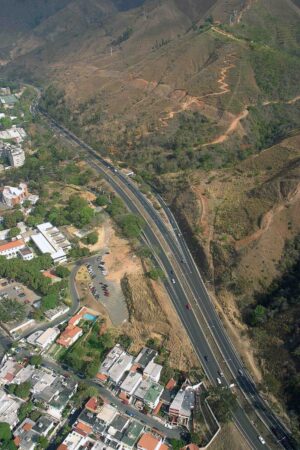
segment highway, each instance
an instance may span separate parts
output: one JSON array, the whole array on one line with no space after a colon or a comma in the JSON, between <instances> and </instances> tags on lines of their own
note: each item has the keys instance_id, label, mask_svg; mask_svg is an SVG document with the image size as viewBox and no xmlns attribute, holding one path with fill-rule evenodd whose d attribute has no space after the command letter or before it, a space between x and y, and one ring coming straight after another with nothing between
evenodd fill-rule
<instances>
[{"instance_id":1,"label":"highway","mask_svg":"<svg viewBox=\"0 0 300 450\"><path fill-rule=\"evenodd\" d=\"M68 130L57 123L43 111L39 110L51 123L53 128L87 152L87 161L97 172L101 174L114 190L123 200L130 211L143 217L146 223L143 233L143 238L153 251L158 262L164 270L167 276L165 285L183 325L201 362L207 376L211 383L216 386L220 371L224 372L222 379L223 386L229 388L230 383L234 382L238 390L239 405L234 415L235 422L252 449L277 448L284 448L290 450L296 448L288 431L260 396L255 384L248 373L234 347L230 341L205 287L203 280L176 222L170 210L160 197L157 198L169 219L174 231L167 225L145 196L139 191L138 187L125 176L114 168L88 145ZM255 414L255 421L263 431L267 444L263 445L258 438L260 434L245 411L245 403L249 411Z\"/></svg>"}]
</instances>

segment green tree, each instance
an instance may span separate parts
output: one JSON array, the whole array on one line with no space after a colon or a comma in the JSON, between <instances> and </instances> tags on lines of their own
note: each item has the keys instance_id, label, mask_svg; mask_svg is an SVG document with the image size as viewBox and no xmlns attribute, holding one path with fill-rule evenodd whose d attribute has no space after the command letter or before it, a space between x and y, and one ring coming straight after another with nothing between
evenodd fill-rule
<instances>
[{"instance_id":1,"label":"green tree","mask_svg":"<svg viewBox=\"0 0 300 450\"><path fill-rule=\"evenodd\" d=\"M20 422L21 422L26 418L27 418L32 411L34 407L33 403L30 401L28 402L26 402L22 403L18 411L18 417Z\"/></svg>"},{"instance_id":2,"label":"green tree","mask_svg":"<svg viewBox=\"0 0 300 450\"><path fill-rule=\"evenodd\" d=\"M13 238L19 235L21 231L19 227L12 227L9 231L8 236L9 238Z\"/></svg>"},{"instance_id":3,"label":"green tree","mask_svg":"<svg viewBox=\"0 0 300 450\"><path fill-rule=\"evenodd\" d=\"M145 224L144 225L144 220L139 216L132 214L126 214L121 217L119 221L122 231L126 237L131 238L138 238L140 235Z\"/></svg>"},{"instance_id":4,"label":"green tree","mask_svg":"<svg viewBox=\"0 0 300 450\"><path fill-rule=\"evenodd\" d=\"M90 233L86 236L84 240L85 240L86 244L91 245L95 245L98 241L98 233L96 232L92 232Z\"/></svg>"},{"instance_id":5,"label":"green tree","mask_svg":"<svg viewBox=\"0 0 300 450\"><path fill-rule=\"evenodd\" d=\"M8 423L4 422L0 422L0 441L4 442L8 442L11 439L12 435L10 427Z\"/></svg>"},{"instance_id":6,"label":"green tree","mask_svg":"<svg viewBox=\"0 0 300 450\"><path fill-rule=\"evenodd\" d=\"M95 199L95 204L98 206L104 206L108 205L109 201L109 200L107 196L102 194L102 195L97 196L96 201Z\"/></svg>"},{"instance_id":7,"label":"green tree","mask_svg":"<svg viewBox=\"0 0 300 450\"><path fill-rule=\"evenodd\" d=\"M175 450L180 450L185 446L185 442L183 440L171 439L170 441L172 449Z\"/></svg>"},{"instance_id":8,"label":"green tree","mask_svg":"<svg viewBox=\"0 0 300 450\"><path fill-rule=\"evenodd\" d=\"M126 209L124 202L118 197L114 197L111 202L107 207L107 211L112 217L116 217L120 215L125 213Z\"/></svg>"},{"instance_id":9,"label":"green tree","mask_svg":"<svg viewBox=\"0 0 300 450\"><path fill-rule=\"evenodd\" d=\"M53 309L57 306L58 302L58 299L56 294L50 294L48 295L43 297L41 301L41 306L43 310L46 310Z\"/></svg>"},{"instance_id":10,"label":"green tree","mask_svg":"<svg viewBox=\"0 0 300 450\"><path fill-rule=\"evenodd\" d=\"M264 322L266 318L266 308L262 305L257 305L251 315L250 320L251 324L254 326L256 326Z\"/></svg>"},{"instance_id":11,"label":"green tree","mask_svg":"<svg viewBox=\"0 0 300 450\"><path fill-rule=\"evenodd\" d=\"M153 280L164 279L165 275L162 269L158 268L152 268L147 272L147 276Z\"/></svg>"},{"instance_id":12,"label":"green tree","mask_svg":"<svg viewBox=\"0 0 300 450\"><path fill-rule=\"evenodd\" d=\"M15 387L15 395L20 398L25 399L27 399L29 396L31 387L31 383L27 381L22 383L21 383Z\"/></svg>"},{"instance_id":13,"label":"green tree","mask_svg":"<svg viewBox=\"0 0 300 450\"><path fill-rule=\"evenodd\" d=\"M218 420L222 423L226 423L232 420L233 414L237 407L237 401L235 396L229 388L225 389L219 387L212 388L208 391L210 395L209 404L210 402Z\"/></svg>"},{"instance_id":14,"label":"green tree","mask_svg":"<svg viewBox=\"0 0 300 450\"><path fill-rule=\"evenodd\" d=\"M42 361L42 356L40 355L35 355L31 356L30 360L30 364L36 367L39 367L41 365Z\"/></svg>"},{"instance_id":15,"label":"green tree","mask_svg":"<svg viewBox=\"0 0 300 450\"><path fill-rule=\"evenodd\" d=\"M72 399L75 406L79 407L83 405L90 397L97 397L98 393L98 392L97 388L93 386L89 386L87 383L80 381L78 387L77 391Z\"/></svg>"},{"instance_id":16,"label":"green tree","mask_svg":"<svg viewBox=\"0 0 300 450\"><path fill-rule=\"evenodd\" d=\"M49 443L48 439L45 437L41 435L40 437L39 435L38 442L38 449L46 449L48 447Z\"/></svg>"},{"instance_id":17,"label":"green tree","mask_svg":"<svg viewBox=\"0 0 300 450\"><path fill-rule=\"evenodd\" d=\"M23 320L26 316L26 310L24 305L15 300L9 299L3 299L0 304L0 313L1 321L6 322L19 321Z\"/></svg>"},{"instance_id":18,"label":"green tree","mask_svg":"<svg viewBox=\"0 0 300 450\"><path fill-rule=\"evenodd\" d=\"M59 277L64 278L68 278L71 272L70 271L67 267L62 266L58 266L55 270L56 275Z\"/></svg>"}]
</instances>

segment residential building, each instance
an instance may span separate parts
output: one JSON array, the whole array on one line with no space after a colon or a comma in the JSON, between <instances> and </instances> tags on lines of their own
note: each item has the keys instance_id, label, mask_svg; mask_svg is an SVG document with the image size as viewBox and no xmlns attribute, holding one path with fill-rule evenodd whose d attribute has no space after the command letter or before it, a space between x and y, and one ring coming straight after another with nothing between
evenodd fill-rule
<instances>
[{"instance_id":1,"label":"residential building","mask_svg":"<svg viewBox=\"0 0 300 450\"><path fill-rule=\"evenodd\" d=\"M58 328L54 327L54 328L51 327L47 329L36 339L35 344L43 349L47 348L50 344L52 344L60 333L60 331Z\"/></svg>"},{"instance_id":2,"label":"residential building","mask_svg":"<svg viewBox=\"0 0 300 450\"><path fill-rule=\"evenodd\" d=\"M18 399L17 398L13 398L9 395L5 393L1 388L0 391L0 422L5 422L9 424L11 428L15 427L19 420L18 417L18 410L21 405L22 402Z\"/></svg>"},{"instance_id":3,"label":"residential building","mask_svg":"<svg viewBox=\"0 0 300 450\"><path fill-rule=\"evenodd\" d=\"M162 438L158 438L153 435L149 433L144 433L139 441L137 445L137 449L140 450L168 450L169 448L165 443L164 445Z\"/></svg>"},{"instance_id":4,"label":"residential building","mask_svg":"<svg viewBox=\"0 0 300 450\"><path fill-rule=\"evenodd\" d=\"M137 388L139 384L140 384L142 380L142 376L140 373L136 372L129 372L129 373L120 386L121 390L126 392L130 395L132 395Z\"/></svg>"},{"instance_id":5,"label":"residential building","mask_svg":"<svg viewBox=\"0 0 300 450\"><path fill-rule=\"evenodd\" d=\"M25 161L25 154L22 148L18 145L13 145L6 142L4 142L0 141L0 156L3 157L7 158L11 166L15 168L23 166Z\"/></svg>"},{"instance_id":6,"label":"residential building","mask_svg":"<svg viewBox=\"0 0 300 450\"><path fill-rule=\"evenodd\" d=\"M25 242L21 239L13 241L0 245L0 256L5 256L7 260L8 259L15 258L18 256L19 251L26 247Z\"/></svg>"},{"instance_id":7,"label":"residential building","mask_svg":"<svg viewBox=\"0 0 300 450\"><path fill-rule=\"evenodd\" d=\"M34 258L34 254L30 248L26 246L26 247L23 248L18 252L22 260L23 259L25 261L29 261L33 259Z\"/></svg>"},{"instance_id":8,"label":"residential building","mask_svg":"<svg viewBox=\"0 0 300 450\"><path fill-rule=\"evenodd\" d=\"M143 425L136 421L132 421L127 428L123 434L122 438L120 440L122 447L123 450L129 450L133 449L136 443L144 428Z\"/></svg>"},{"instance_id":9,"label":"residential building","mask_svg":"<svg viewBox=\"0 0 300 450\"><path fill-rule=\"evenodd\" d=\"M113 383L117 384L120 382L126 371L128 371L132 365L133 360L132 356L124 352L114 363L109 370L109 378Z\"/></svg>"},{"instance_id":10,"label":"residential building","mask_svg":"<svg viewBox=\"0 0 300 450\"><path fill-rule=\"evenodd\" d=\"M37 226L38 233L32 235L31 238L40 251L44 254L49 253L54 262L60 263L66 261L67 257L66 254L71 248L71 244L66 238L58 229L48 222L49 223L44 223Z\"/></svg>"},{"instance_id":11,"label":"residential building","mask_svg":"<svg viewBox=\"0 0 300 450\"><path fill-rule=\"evenodd\" d=\"M7 206L12 207L13 207L19 204L22 204L24 200L28 197L28 192L27 185L24 183L20 183L18 187L6 186L5 185L2 189L2 200Z\"/></svg>"},{"instance_id":12,"label":"residential building","mask_svg":"<svg viewBox=\"0 0 300 450\"><path fill-rule=\"evenodd\" d=\"M25 161L25 154L24 150L20 147L14 146L10 146L10 147L7 152L7 154L9 161L10 165L14 168L22 167L24 165Z\"/></svg>"},{"instance_id":13,"label":"residential building","mask_svg":"<svg viewBox=\"0 0 300 450\"><path fill-rule=\"evenodd\" d=\"M101 408L97 415L97 418L101 421L107 425L109 425L117 414L117 409L113 406L109 404L104 404Z\"/></svg>"},{"instance_id":14,"label":"residential building","mask_svg":"<svg viewBox=\"0 0 300 450\"><path fill-rule=\"evenodd\" d=\"M24 129L22 128L17 127L14 125L9 129L7 129L3 131L0 131L0 139L5 140L12 140L16 142L16 143L20 143L25 139L27 135Z\"/></svg>"},{"instance_id":15,"label":"residential building","mask_svg":"<svg viewBox=\"0 0 300 450\"><path fill-rule=\"evenodd\" d=\"M134 395L137 399L142 400L149 408L154 409L158 404L161 396L164 389L161 385L153 381L149 378L144 380L143 380L136 390L135 389Z\"/></svg>"},{"instance_id":16,"label":"residential building","mask_svg":"<svg viewBox=\"0 0 300 450\"><path fill-rule=\"evenodd\" d=\"M138 366L144 369L150 362L151 362L155 359L157 355L157 351L147 347L144 347L140 352L137 357L136 356L134 363L140 365Z\"/></svg>"},{"instance_id":17,"label":"residential building","mask_svg":"<svg viewBox=\"0 0 300 450\"><path fill-rule=\"evenodd\" d=\"M181 424L187 426L191 417L192 411L194 407L195 403L195 396L194 389L190 386L180 389L177 393L175 397L170 405L169 412L170 421Z\"/></svg>"},{"instance_id":18,"label":"residential building","mask_svg":"<svg viewBox=\"0 0 300 450\"><path fill-rule=\"evenodd\" d=\"M149 377L154 381L157 382L160 380L161 372L163 368L163 366L156 363L153 360L148 363L143 372L144 376Z\"/></svg>"},{"instance_id":19,"label":"residential building","mask_svg":"<svg viewBox=\"0 0 300 450\"><path fill-rule=\"evenodd\" d=\"M76 342L83 333L83 331L80 327L76 326L68 325L58 338L56 342L66 348L70 347L70 346Z\"/></svg>"},{"instance_id":20,"label":"residential building","mask_svg":"<svg viewBox=\"0 0 300 450\"><path fill-rule=\"evenodd\" d=\"M88 439L86 436L83 436L75 431L70 432L63 442L57 449L58 450L78 450L85 447L83 446L87 443Z\"/></svg>"},{"instance_id":21,"label":"residential building","mask_svg":"<svg viewBox=\"0 0 300 450\"><path fill-rule=\"evenodd\" d=\"M3 363L0 369L0 385L2 385L13 382L14 379L16 375L23 367L23 366L16 361L12 359L6 359Z\"/></svg>"},{"instance_id":22,"label":"residential building","mask_svg":"<svg viewBox=\"0 0 300 450\"><path fill-rule=\"evenodd\" d=\"M109 370L119 357L120 357L125 354L125 352L118 343L113 349L111 349L105 358L101 365L99 370L98 377L99 379L99 375L104 375L107 379L109 372Z\"/></svg>"},{"instance_id":23,"label":"residential building","mask_svg":"<svg viewBox=\"0 0 300 450\"><path fill-rule=\"evenodd\" d=\"M15 95L5 92L3 96L2 94L0 97L0 105L1 105L6 109L11 108L15 107L14 106L18 101L18 100Z\"/></svg>"},{"instance_id":24,"label":"residential building","mask_svg":"<svg viewBox=\"0 0 300 450\"><path fill-rule=\"evenodd\" d=\"M22 450L34 450L37 446L40 435L39 433L33 430L35 422L28 418L26 418L19 427L15 430L14 435L14 442L16 446Z\"/></svg>"},{"instance_id":25,"label":"residential building","mask_svg":"<svg viewBox=\"0 0 300 450\"><path fill-rule=\"evenodd\" d=\"M47 436L52 429L57 425L57 422L55 422L49 417L45 416L41 416L37 421L33 427L32 430L38 433L43 436Z\"/></svg>"},{"instance_id":26,"label":"residential building","mask_svg":"<svg viewBox=\"0 0 300 450\"><path fill-rule=\"evenodd\" d=\"M68 312L69 309L70 308L64 305L61 305L56 308L49 310L45 311L44 316L50 321L51 321L62 315L63 315Z\"/></svg>"}]
</instances>

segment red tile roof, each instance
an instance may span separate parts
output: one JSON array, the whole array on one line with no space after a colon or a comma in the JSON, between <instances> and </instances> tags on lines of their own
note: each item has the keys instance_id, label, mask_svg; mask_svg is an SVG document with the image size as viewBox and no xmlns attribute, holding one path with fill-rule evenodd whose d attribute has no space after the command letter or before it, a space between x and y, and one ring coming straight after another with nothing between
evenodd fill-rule
<instances>
[{"instance_id":1,"label":"red tile roof","mask_svg":"<svg viewBox=\"0 0 300 450\"><path fill-rule=\"evenodd\" d=\"M79 432L80 434L87 435L91 433L93 429L88 425L81 422L78 422L75 428L75 430Z\"/></svg>"},{"instance_id":2,"label":"red tile roof","mask_svg":"<svg viewBox=\"0 0 300 450\"><path fill-rule=\"evenodd\" d=\"M22 427L24 431L30 431L32 429L33 425L32 423L27 422L22 426L24 427Z\"/></svg>"},{"instance_id":3,"label":"red tile roof","mask_svg":"<svg viewBox=\"0 0 300 450\"><path fill-rule=\"evenodd\" d=\"M4 378L8 381L10 382L14 379L14 375L13 374L8 372L5 376Z\"/></svg>"},{"instance_id":4,"label":"red tile roof","mask_svg":"<svg viewBox=\"0 0 300 450\"><path fill-rule=\"evenodd\" d=\"M176 385L176 381L172 378L171 378L166 385L166 389L168 390L172 390Z\"/></svg>"},{"instance_id":5,"label":"red tile roof","mask_svg":"<svg viewBox=\"0 0 300 450\"><path fill-rule=\"evenodd\" d=\"M68 450L68 449L67 445L63 444L60 444L58 448L56 449L59 450Z\"/></svg>"},{"instance_id":6,"label":"red tile roof","mask_svg":"<svg viewBox=\"0 0 300 450\"><path fill-rule=\"evenodd\" d=\"M95 376L101 381L106 381L108 377L108 376L104 374L99 373Z\"/></svg>"},{"instance_id":7,"label":"red tile roof","mask_svg":"<svg viewBox=\"0 0 300 450\"><path fill-rule=\"evenodd\" d=\"M91 397L88 401L85 406L85 408L90 410L92 411L96 411L98 406L98 401L96 397Z\"/></svg>"},{"instance_id":8,"label":"red tile roof","mask_svg":"<svg viewBox=\"0 0 300 450\"><path fill-rule=\"evenodd\" d=\"M141 448L145 450L155 450L160 441L156 437L149 433L144 433L138 443L138 448Z\"/></svg>"},{"instance_id":9,"label":"red tile roof","mask_svg":"<svg viewBox=\"0 0 300 450\"><path fill-rule=\"evenodd\" d=\"M21 440L20 436L16 436L14 439L14 442L17 447L20 445L21 441Z\"/></svg>"},{"instance_id":10,"label":"red tile roof","mask_svg":"<svg viewBox=\"0 0 300 450\"><path fill-rule=\"evenodd\" d=\"M16 240L11 242L9 242L0 246L0 252L7 250L24 245L25 247L25 243L21 238L20 240Z\"/></svg>"},{"instance_id":11,"label":"red tile roof","mask_svg":"<svg viewBox=\"0 0 300 450\"><path fill-rule=\"evenodd\" d=\"M82 329L81 328L76 326L68 325L64 331L63 331L59 337L56 342L61 345L65 347L67 347L70 345L72 338L76 337L78 335L82 332Z\"/></svg>"},{"instance_id":12,"label":"red tile roof","mask_svg":"<svg viewBox=\"0 0 300 450\"><path fill-rule=\"evenodd\" d=\"M161 400L153 411L153 414L156 415L158 414L160 410L163 403Z\"/></svg>"},{"instance_id":13,"label":"red tile roof","mask_svg":"<svg viewBox=\"0 0 300 450\"><path fill-rule=\"evenodd\" d=\"M186 450L199 450L199 447L195 444L191 444L193 443L189 444L182 449Z\"/></svg>"}]
</instances>

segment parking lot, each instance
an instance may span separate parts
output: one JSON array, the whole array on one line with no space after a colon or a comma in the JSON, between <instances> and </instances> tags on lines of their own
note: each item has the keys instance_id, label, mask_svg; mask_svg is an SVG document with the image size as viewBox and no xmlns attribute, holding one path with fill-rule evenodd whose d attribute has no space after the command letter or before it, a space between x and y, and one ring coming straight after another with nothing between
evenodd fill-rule
<instances>
[{"instance_id":1,"label":"parking lot","mask_svg":"<svg viewBox=\"0 0 300 450\"><path fill-rule=\"evenodd\" d=\"M23 285L17 282L10 282L6 279L0 279L0 300L7 298L19 301L20 302L31 305L40 298L32 291Z\"/></svg>"},{"instance_id":2,"label":"parking lot","mask_svg":"<svg viewBox=\"0 0 300 450\"><path fill-rule=\"evenodd\" d=\"M86 265L88 271L91 278L91 281L89 285L89 289L91 293L97 301L101 302L107 311L113 324L117 326L118 325L128 318L128 313L124 296L120 286L117 284L106 280L106 276L108 275L103 258L106 252L103 252L101 256L90 258L88 263Z\"/></svg>"}]
</instances>

